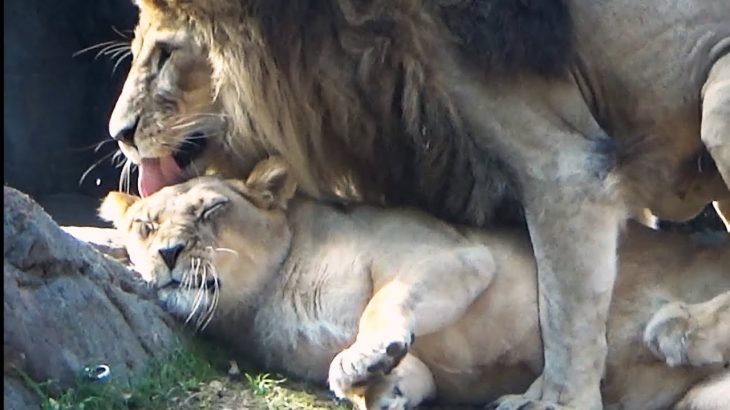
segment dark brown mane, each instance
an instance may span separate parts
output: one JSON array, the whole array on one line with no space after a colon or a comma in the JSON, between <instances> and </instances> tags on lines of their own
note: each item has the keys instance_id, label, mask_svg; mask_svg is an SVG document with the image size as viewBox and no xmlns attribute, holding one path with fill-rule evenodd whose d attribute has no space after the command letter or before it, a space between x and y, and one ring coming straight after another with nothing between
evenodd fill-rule
<instances>
[{"instance_id":1,"label":"dark brown mane","mask_svg":"<svg viewBox=\"0 0 730 410\"><path fill-rule=\"evenodd\" d=\"M225 109L235 118L237 138L230 141L231 148L248 156L256 147L285 156L306 192L322 197L339 197L377 202L417 205L451 221L482 224L491 219L493 211L502 205L517 209L518 191L508 164L494 155L483 139L474 138L442 84L443 61L468 61L474 71L507 73L530 71L545 75L561 73L571 58L571 20L564 0L467 0L463 1L363 0L217 0L197 1L169 0L164 13L177 16L182 23L190 22L195 35L210 48L216 83Z\"/></svg>"}]
</instances>

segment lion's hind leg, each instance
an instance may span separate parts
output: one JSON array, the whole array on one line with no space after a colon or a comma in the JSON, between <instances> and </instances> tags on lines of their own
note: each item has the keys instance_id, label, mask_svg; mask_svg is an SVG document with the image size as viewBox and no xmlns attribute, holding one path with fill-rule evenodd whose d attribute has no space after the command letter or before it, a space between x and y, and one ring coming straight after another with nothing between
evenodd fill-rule
<instances>
[{"instance_id":1,"label":"lion's hind leg","mask_svg":"<svg viewBox=\"0 0 730 410\"><path fill-rule=\"evenodd\" d=\"M730 362L730 290L706 302L694 304L687 304L680 302L668 303L655 313L645 328L644 337L644 342L656 356L664 361L670 366L697 366L723 364Z\"/></svg>"}]
</instances>

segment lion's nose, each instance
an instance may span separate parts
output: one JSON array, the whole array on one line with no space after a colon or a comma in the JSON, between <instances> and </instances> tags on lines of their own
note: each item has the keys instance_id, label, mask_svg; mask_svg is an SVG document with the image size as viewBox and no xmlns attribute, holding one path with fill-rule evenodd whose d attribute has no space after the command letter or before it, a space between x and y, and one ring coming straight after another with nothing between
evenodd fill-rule
<instances>
[{"instance_id":1,"label":"lion's nose","mask_svg":"<svg viewBox=\"0 0 730 410\"><path fill-rule=\"evenodd\" d=\"M168 247L159 248L158 251L167 266L171 270L173 270L177 259L180 254L184 248L185 245L179 244Z\"/></svg>"},{"instance_id":2,"label":"lion's nose","mask_svg":"<svg viewBox=\"0 0 730 410\"><path fill-rule=\"evenodd\" d=\"M116 127L110 127L110 134L114 140L124 143L131 146L135 146L134 142L134 138L139 122L139 117L133 123L129 123Z\"/></svg>"}]
</instances>

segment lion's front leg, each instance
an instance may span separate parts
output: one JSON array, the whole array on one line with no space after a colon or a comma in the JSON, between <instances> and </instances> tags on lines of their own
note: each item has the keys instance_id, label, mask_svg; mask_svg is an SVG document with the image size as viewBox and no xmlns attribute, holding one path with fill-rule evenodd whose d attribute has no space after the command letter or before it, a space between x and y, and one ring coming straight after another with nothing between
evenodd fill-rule
<instances>
[{"instance_id":1,"label":"lion's front leg","mask_svg":"<svg viewBox=\"0 0 730 410\"><path fill-rule=\"evenodd\" d=\"M526 215L538 269L539 315L545 362L542 374L525 395L503 397L495 403L500 410L525 409L551 409L568 408L585 410L602 409L602 404L599 386L604 370L604 364L607 351L606 334L607 315L616 272L616 248L620 220L623 216L622 208L600 190L601 182L596 178L598 190L579 189L580 185L567 181L557 186L545 181L526 191Z\"/></svg>"},{"instance_id":2,"label":"lion's front leg","mask_svg":"<svg viewBox=\"0 0 730 410\"><path fill-rule=\"evenodd\" d=\"M730 361L730 292L725 292L706 302L694 304L687 304L680 302L668 303L655 313L645 328L644 339L646 344L658 358L662 359L670 366L699 366L725 363Z\"/></svg>"},{"instance_id":3,"label":"lion's front leg","mask_svg":"<svg viewBox=\"0 0 730 410\"><path fill-rule=\"evenodd\" d=\"M355 342L336 356L331 363L328 377L330 388L338 397L348 397L351 393L372 381L390 373L408 353L415 337L442 329L460 318L471 303L489 286L495 271L495 262L489 250L481 245L454 249L430 249L426 252L407 253L399 255L402 260L396 264L374 262L372 276L375 292L362 314Z\"/></svg>"}]
</instances>

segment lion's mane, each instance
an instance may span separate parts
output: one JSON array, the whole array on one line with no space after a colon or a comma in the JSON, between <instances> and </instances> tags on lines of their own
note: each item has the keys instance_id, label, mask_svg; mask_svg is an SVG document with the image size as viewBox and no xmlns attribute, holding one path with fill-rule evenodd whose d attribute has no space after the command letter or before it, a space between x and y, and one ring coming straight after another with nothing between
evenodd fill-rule
<instances>
[{"instance_id":1,"label":"lion's mane","mask_svg":"<svg viewBox=\"0 0 730 410\"><path fill-rule=\"evenodd\" d=\"M362 200L370 202L421 206L450 221L483 224L491 219L495 210L519 210L519 190L508 162L496 156L484 138L475 138L438 78L449 69L443 64L456 64L480 75L506 75L527 71L547 76L561 75L572 58L572 24L565 0L372 0L302 0L294 2L281 0L141 0L178 24L189 25L197 39L209 47L215 87L226 111L233 117L236 137L227 142L232 150L242 155L282 153L292 166L304 190L319 197Z\"/></svg>"}]
</instances>

